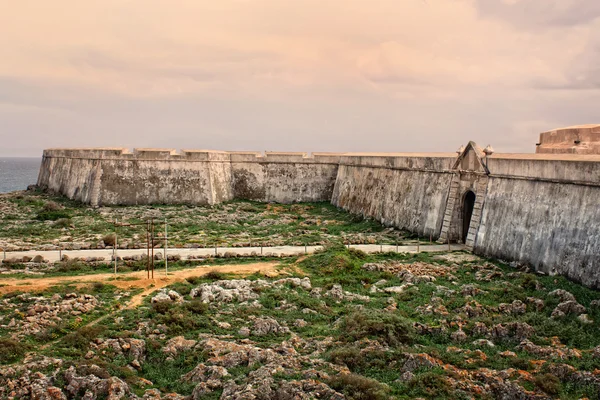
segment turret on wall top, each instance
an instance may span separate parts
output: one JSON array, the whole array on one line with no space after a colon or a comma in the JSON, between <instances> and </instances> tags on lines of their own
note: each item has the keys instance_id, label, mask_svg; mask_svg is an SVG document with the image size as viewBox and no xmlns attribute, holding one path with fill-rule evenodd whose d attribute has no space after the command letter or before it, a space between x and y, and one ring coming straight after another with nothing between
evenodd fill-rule
<instances>
[{"instance_id":1,"label":"turret on wall top","mask_svg":"<svg viewBox=\"0 0 600 400\"><path fill-rule=\"evenodd\" d=\"M556 129L546 132L540 133L540 142L537 144L536 153L571 154L600 154L600 124L589 124Z\"/></svg>"}]
</instances>

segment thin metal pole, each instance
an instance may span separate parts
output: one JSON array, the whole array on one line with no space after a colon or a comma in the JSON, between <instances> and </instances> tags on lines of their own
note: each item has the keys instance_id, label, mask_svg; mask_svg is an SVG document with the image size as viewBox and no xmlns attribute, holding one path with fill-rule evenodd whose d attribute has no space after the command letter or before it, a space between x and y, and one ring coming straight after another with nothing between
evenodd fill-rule
<instances>
[{"instance_id":1,"label":"thin metal pole","mask_svg":"<svg viewBox=\"0 0 600 400\"><path fill-rule=\"evenodd\" d=\"M165 248L164 250L165 264L165 276L168 276L168 263L167 252L168 244L167 220L165 217L165 240L164 244Z\"/></svg>"},{"instance_id":2,"label":"thin metal pole","mask_svg":"<svg viewBox=\"0 0 600 400\"><path fill-rule=\"evenodd\" d=\"M152 279L154 279L154 220L152 217L151 230L152 228L151 235L151 247L152 257L151 261L152 271Z\"/></svg>"},{"instance_id":3,"label":"thin metal pole","mask_svg":"<svg viewBox=\"0 0 600 400\"><path fill-rule=\"evenodd\" d=\"M421 242L417 241L417 253L420 253L420 243Z\"/></svg>"},{"instance_id":4,"label":"thin metal pole","mask_svg":"<svg viewBox=\"0 0 600 400\"><path fill-rule=\"evenodd\" d=\"M450 239L448 239L448 251L451 251L451 248Z\"/></svg>"},{"instance_id":5,"label":"thin metal pole","mask_svg":"<svg viewBox=\"0 0 600 400\"><path fill-rule=\"evenodd\" d=\"M150 279L150 239L149 234L150 236L150 232L149 219L146 224L147 234L147 267L146 265L147 273L147 279Z\"/></svg>"},{"instance_id":6,"label":"thin metal pole","mask_svg":"<svg viewBox=\"0 0 600 400\"><path fill-rule=\"evenodd\" d=\"M114 268L115 279L116 278L117 272L117 258L116 249L118 245L117 225L118 219L115 219L115 243L113 247Z\"/></svg>"}]
</instances>

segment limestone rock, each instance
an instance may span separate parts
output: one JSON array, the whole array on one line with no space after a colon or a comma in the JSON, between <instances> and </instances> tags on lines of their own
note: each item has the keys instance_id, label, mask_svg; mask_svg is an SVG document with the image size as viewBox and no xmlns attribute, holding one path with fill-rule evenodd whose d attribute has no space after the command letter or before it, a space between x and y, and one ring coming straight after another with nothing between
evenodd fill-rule
<instances>
[{"instance_id":1,"label":"limestone rock","mask_svg":"<svg viewBox=\"0 0 600 400\"><path fill-rule=\"evenodd\" d=\"M283 327L275 320L271 318L258 318L254 320L253 330L252 328L252 334L256 336L263 336L271 334L289 333L289 328Z\"/></svg>"},{"instance_id":2,"label":"limestone rock","mask_svg":"<svg viewBox=\"0 0 600 400\"><path fill-rule=\"evenodd\" d=\"M172 356L176 356L178 353L191 350L197 343L195 340L187 340L182 336L178 336L169 340L165 345L162 350L165 353Z\"/></svg>"}]
</instances>

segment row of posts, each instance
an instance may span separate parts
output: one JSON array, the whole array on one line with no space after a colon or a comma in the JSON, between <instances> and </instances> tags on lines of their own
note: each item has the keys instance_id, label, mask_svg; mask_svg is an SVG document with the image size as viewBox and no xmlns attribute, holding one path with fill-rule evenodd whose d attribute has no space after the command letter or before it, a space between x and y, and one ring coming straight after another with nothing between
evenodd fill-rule
<instances>
[{"instance_id":1,"label":"row of posts","mask_svg":"<svg viewBox=\"0 0 600 400\"><path fill-rule=\"evenodd\" d=\"M115 242L113 246L114 273L116 278L118 266L117 250L118 246L118 237L117 226L125 226L146 225L147 251L147 269L148 279L154 278L154 230L155 224L153 219L147 221L143 224L118 223L118 219L115 219L114 223L115 227ZM165 276L168 276L168 257L167 253L168 245L168 225L165 217L164 228L164 250L165 272ZM420 253L420 242L416 241L417 253ZM451 251L451 244L449 240L447 241L448 251ZM62 249L59 249L59 260L62 260ZM6 260L6 250L3 248L3 259ZM218 255L218 246L215 244L215 255ZM263 244L261 243L260 247L261 255L263 254ZM306 243L304 246L305 254L308 254ZM396 253L399 249L399 245L396 241ZM383 252L383 244L380 244L380 251ZM430 234L430 243L433 243L432 237ZM350 248L349 242L346 246Z\"/></svg>"}]
</instances>

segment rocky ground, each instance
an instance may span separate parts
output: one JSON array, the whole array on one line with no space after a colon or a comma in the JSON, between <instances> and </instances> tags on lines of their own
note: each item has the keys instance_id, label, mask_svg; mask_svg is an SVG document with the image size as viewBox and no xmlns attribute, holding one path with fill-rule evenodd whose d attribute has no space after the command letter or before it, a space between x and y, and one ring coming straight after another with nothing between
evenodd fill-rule
<instances>
[{"instance_id":1,"label":"rocky ground","mask_svg":"<svg viewBox=\"0 0 600 400\"><path fill-rule=\"evenodd\" d=\"M373 221L366 221L339 210L327 203L279 205L242 201L238 201L212 206L136 206L91 208L61 197L33 191L0 194L0 248L7 251L28 250L70 250L103 248L114 245L114 233L117 232L117 244L119 248L146 248L146 234L145 221L154 218L156 222L156 240L162 247L165 218L168 223L169 242L171 246L186 247L223 247L301 245L320 245L339 240L349 243L393 244L407 239L407 235L399 231L385 228ZM115 229L114 221L121 224Z\"/></svg>"},{"instance_id":2,"label":"rocky ground","mask_svg":"<svg viewBox=\"0 0 600 400\"><path fill-rule=\"evenodd\" d=\"M256 274L243 278L217 273L191 278L153 292L139 307L124 308L131 293L103 284L57 287L38 293L9 293L0 299L0 398L71 399L386 399L394 398L501 399L599 398L600 389L600 294L559 277L539 276L523 267L519 269L464 253L437 254L367 254L335 245L323 252L284 267L277 278ZM88 323L110 312L110 316L95 324Z\"/></svg>"}]
</instances>

